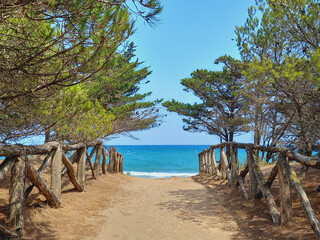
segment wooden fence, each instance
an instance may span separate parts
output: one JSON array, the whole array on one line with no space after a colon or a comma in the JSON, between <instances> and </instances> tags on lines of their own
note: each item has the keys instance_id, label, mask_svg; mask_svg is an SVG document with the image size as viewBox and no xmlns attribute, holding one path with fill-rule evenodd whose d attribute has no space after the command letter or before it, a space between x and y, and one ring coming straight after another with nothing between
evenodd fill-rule
<instances>
[{"instance_id":1,"label":"wooden fence","mask_svg":"<svg viewBox=\"0 0 320 240\"><path fill-rule=\"evenodd\" d=\"M87 144L83 143L70 145L57 142L52 142L41 145L32 146L16 145L12 145L0 146L0 156L6 157L0 165L0 181L4 180L7 175L11 174L10 180L9 199L9 209L8 218L9 226L4 226L0 225L0 238L18 237L23 235L24 219L24 211L25 201L35 186L46 199L49 205L53 207L60 207L62 202L61 192L62 188L62 177L67 174L75 189L80 192L84 190L87 173L89 169L94 179L98 179L101 168L103 174L123 172L123 157L114 147L110 147L108 152L106 152L102 141L96 141ZM29 158L35 155L46 155L37 171ZM50 187L41 176L41 175L48 166L51 161L51 176ZM26 187L26 181L27 177L30 181L30 185ZM88 147L93 147L89 155L88 151ZM109 163L107 166L107 159L109 155ZM94 157L94 163L92 163Z\"/></svg>"},{"instance_id":2,"label":"wooden fence","mask_svg":"<svg viewBox=\"0 0 320 240\"><path fill-rule=\"evenodd\" d=\"M297 194L310 225L318 239L320 239L320 226L309 200L305 192L302 184L294 170L289 166L289 161L294 161L298 162L304 166L320 169L320 162L319 158L314 158L305 156L290 150L272 147L272 148L250 144L246 144L231 142L226 142L221 144L215 145L199 153L199 172L211 175L215 175L222 179L227 179L229 187L233 187L240 186L245 199L259 198L263 196L269 209L272 220L274 224L285 224L291 220L292 214L292 201L290 188L294 188ZM257 150L271 153L277 155L277 162L267 180L264 176L257 161ZM279 175L279 187L280 211L275 202L272 194L270 190L273 182L277 175ZM238 149L245 149L247 154L247 161L243 170L239 173ZM249 172L249 190L247 190L244 184L244 179ZM216 149L220 149L219 163L216 158ZM226 147L228 150L228 155L226 152Z\"/></svg>"}]
</instances>

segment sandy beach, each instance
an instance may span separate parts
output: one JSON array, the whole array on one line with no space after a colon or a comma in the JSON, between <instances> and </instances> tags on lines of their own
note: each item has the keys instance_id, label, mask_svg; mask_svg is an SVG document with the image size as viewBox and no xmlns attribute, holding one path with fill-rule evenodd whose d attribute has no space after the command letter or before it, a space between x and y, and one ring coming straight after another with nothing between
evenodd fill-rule
<instances>
[{"instance_id":1,"label":"sandy beach","mask_svg":"<svg viewBox=\"0 0 320 240\"><path fill-rule=\"evenodd\" d=\"M62 208L52 208L44 203L44 197L34 192L28 201L28 207L25 214L26 218L24 239L55 239L59 240L94 239L171 239L175 240L182 239L215 239L219 240L228 239L316 239L295 196L293 200L293 221L285 226L274 226L264 200L245 200L240 190L228 188L226 181L220 181L215 177L209 177L205 175L200 175L185 178L175 177L164 179L158 179L138 178L121 174L101 175L97 181L88 176L85 192L76 192L70 183L64 189L62 195ZM306 186L308 196L312 195L312 203L319 218L319 197L314 190L317 181ZM310 183L309 179L316 179L317 171L310 171L306 182ZM1 208L0 220L4 218L7 205ZM0 189L2 197L6 191L3 185ZM274 191L278 190L277 179L273 186ZM4 198L3 203L7 202Z\"/></svg>"},{"instance_id":2,"label":"sandy beach","mask_svg":"<svg viewBox=\"0 0 320 240\"><path fill-rule=\"evenodd\" d=\"M239 235L239 231L236 222L229 218L225 218L226 212L223 208L219 208L219 202L209 194L207 189L202 185L196 182L191 178L182 178L174 177L167 179L153 179L137 178L120 174L102 176L96 181L90 181L85 192L79 193L75 192L71 189L64 191L62 208L56 209L47 207L28 210L30 214L26 224L26 239L40 238L45 239L159 239L231 239Z\"/></svg>"}]
</instances>

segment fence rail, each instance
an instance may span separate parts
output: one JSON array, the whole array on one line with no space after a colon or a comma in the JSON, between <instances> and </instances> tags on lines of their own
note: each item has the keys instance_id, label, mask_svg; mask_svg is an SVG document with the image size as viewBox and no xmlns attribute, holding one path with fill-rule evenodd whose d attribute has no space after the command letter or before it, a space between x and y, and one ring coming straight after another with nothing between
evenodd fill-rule
<instances>
[{"instance_id":1,"label":"fence rail","mask_svg":"<svg viewBox=\"0 0 320 240\"><path fill-rule=\"evenodd\" d=\"M101 168L103 174L123 172L123 158L122 154L118 153L114 147L110 147L107 153L101 140L88 143L67 144L56 142L52 142L41 145L30 146L20 145L12 145L0 146L0 156L6 157L0 165L0 181L4 180L10 173L9 201L8 226L4 226L0 225L0 238L18 237L23 235L24 219L23 215L25 202L34 187L36 187L39 191L46 199L49 205L53 207L60 207L62 202L61 192L62 188L62 177L67 175L76 190L80 192L85 189L86 175L90 169L93 178L98 179ZM37 171L29 157L35 155L46 155ZM41 175L47 168L51 162L51 176L50 187ZM29 186L26 186L26 179L30 180ZM93 147L89 155L88 151L88 147ZM106 163L109 156L109 164ZM70 157L67 156L71 150ZM94 157L94 163L92 163Z\"/></svg>"},{"instance_id":2,"label":"fence rail","mask_svg":"<svg viewBox=\"0 0 320 240\"><path fill-rule=\"evenodd\" d=\"M298 196L303 209L311 227L317 239L320 239L320 226L313 209L300 181L295 172L290 166L289 161L295 161L301 164L305 167L310 167L320 169L320 162L319 158L310 157L297 153L292 150L272 147L258 146L252 144L248 144L232 142L226 142L221 144L213 145L199 154L199 172L211 175L215 175L222 179L227 179L229 187L241 186L240 187L245 199L261 198L263 196L269 209L272 220L274 224L285 224L291 220L292 216L292 207L291 188L293 188ZM272 153L278 156L276 165L272 170L268 178L265 178L259 166L257 157L255 153L257 150ZM280 211L276 204L270 190L273 182L278 174L279 176L279 185ZM239 149L245 149L247 154L247 161L243 169L239 174L239 162L237 153ZM244 184L244 179L249 172L249 189L247 190ZM216 157L216 149L220 148L220 159L218 163ZM227 153L224 149L227 148Z\"/></svg>"}]
</instances>

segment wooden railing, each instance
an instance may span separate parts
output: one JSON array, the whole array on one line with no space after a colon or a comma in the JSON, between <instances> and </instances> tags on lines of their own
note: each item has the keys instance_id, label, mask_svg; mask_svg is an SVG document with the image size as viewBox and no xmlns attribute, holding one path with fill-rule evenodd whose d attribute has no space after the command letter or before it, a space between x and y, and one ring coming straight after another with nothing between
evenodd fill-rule
<instances>
[{"instance_id":1,"label":"wooden railing","mask_svg":"<svg viewBox=\"0 0 320 240\"><path fill-rule=\"evenodd\" d=\"M45 197L49 205L53 207L60 207L62 200L61 194L62 186L62 177L66 174L76 190L80 192L84 190L85 186L87 172L89 168L94 179L98 179L101 167L103 174L123 172L123 156L112 146L107 153L101 140L89 143L83 143L70 145L57 142L52 142L41 145L32 146L16 145L12 145L0 146L0 156L6 157L0 165L0 181L2 181L7 175L11 173L9 194L9 209L8 218L9 226L4 226L0 225L0 238L18 237L23 235L24 221L23 213L25 201L34 187L38 188L39 192ZM46 155L37 171L29 158L34 155ZM51 161L51 176L50 187L41 176L41 175L48 166ZM26 178L30 179L30 185L26 187ZM93 147L89 155L88 151L88 147ZM109 155L109 163L107 166L107 159ZM70 157L67 156L71 150ZM94 163L92 163L94 156L95 158ZM73 165L76 164L76 171Z\"/></svg>"},{"instance_id":2,"label":"wooden railing","mask_svg":"<svg viewBox=\"0 0 320 240\"><path fill-rule=\"evenodd\" d=\"M250 144L237 143L233 142L227 142L216 145L213 145L209 148L199 153L199 172L204 174L215 175L222 179L227 179L229 187L233 187L240 186L245 199L259 198L262 194L268 206L272 220L274 224L285 224L291 220L292 214L292 205L291 192L290 188L294 188L297 194L307 218L317 238L320 239L320 226L309 200L305 192L302 184L294 170L289 166L289 161L295 161L305 166L320 169L320 162L319 158L314 158L305 156L288 149L277 148L273 147L272 148ZM261 170L255 153L257 150L272 153L277 155L277 162L267 180L264 176ZM274 180L279 173L279 184L280 212L275 202L270 189ZM247 154L247 161L243 170L239 173L238 149L245 149ZM245 188L244 179L249 172L249 191ZM216 149L220 148L220 157L218 162L216 158ZM228 154L226 154L226 146L228 150Z\"/></svg>"}]
</instances>

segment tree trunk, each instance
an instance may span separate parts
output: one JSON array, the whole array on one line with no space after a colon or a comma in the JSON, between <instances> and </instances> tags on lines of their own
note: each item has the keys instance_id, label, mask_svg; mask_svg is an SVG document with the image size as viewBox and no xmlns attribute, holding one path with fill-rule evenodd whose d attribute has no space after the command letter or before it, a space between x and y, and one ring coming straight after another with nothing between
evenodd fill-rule
<instances>
[{"instance_id":1,"label":"tree trunk","mask_svg":"<svg viewBox=\"0 0 320 240\"><path fill-rule=\"evenodd\" d=\"M259 123L260 114L261 106L260 106L257 104L256 103L255 110L255 118L254 135L254 145L259 146L261 141L261 127ZM258 162L259 160L259 149L255 149L254 152L256 156Z\"/></svg>"},{"instance_id":2,"label":"tree trunk","mask_svg":"<svg viewBox=\"0 0 320 240\"><path fill-rule=\"evenodd\" d=\"M312 138L309 133L308 135L307 139L308 138L306 142L306 146L305 155L311 157L312 157L312 147L313 143Z\"/></svg>"},{"instance_id":3,"label":"tree trunk","mask_svg":"<svg viewBox=\"0 0 320 240\"><path fill-rule=\"evenodd\" d=\"M45 143L50 142L51 141L50 136L50 129L49 129L45 131Z\"/></svg>"},{"instance_id":4,"label":"tree trunk","mask_svg":"<svg viewBox=\"0 0 320 240\"><path fill-rule=\"evenodd\" d=\"M62 161L62 146L60 145L59 144L56 150L52 159L51 166L51 189L52 191L56 196L59 200L61 203L61 179Z\"/></svg>"},{"instance_id":5,"label":"tree trunk","mask_svg":"<svg viewBox=\"0 0 320 240\"><path fill-rule=\"evenodd\" d=\"M260 132L257 128L255 131L254 138L254 145L258 146L260 145L261 135L260 137ZM256 149L254 152L258 161L259 161L259 149Z\"/></svg>"}]
</instances>

